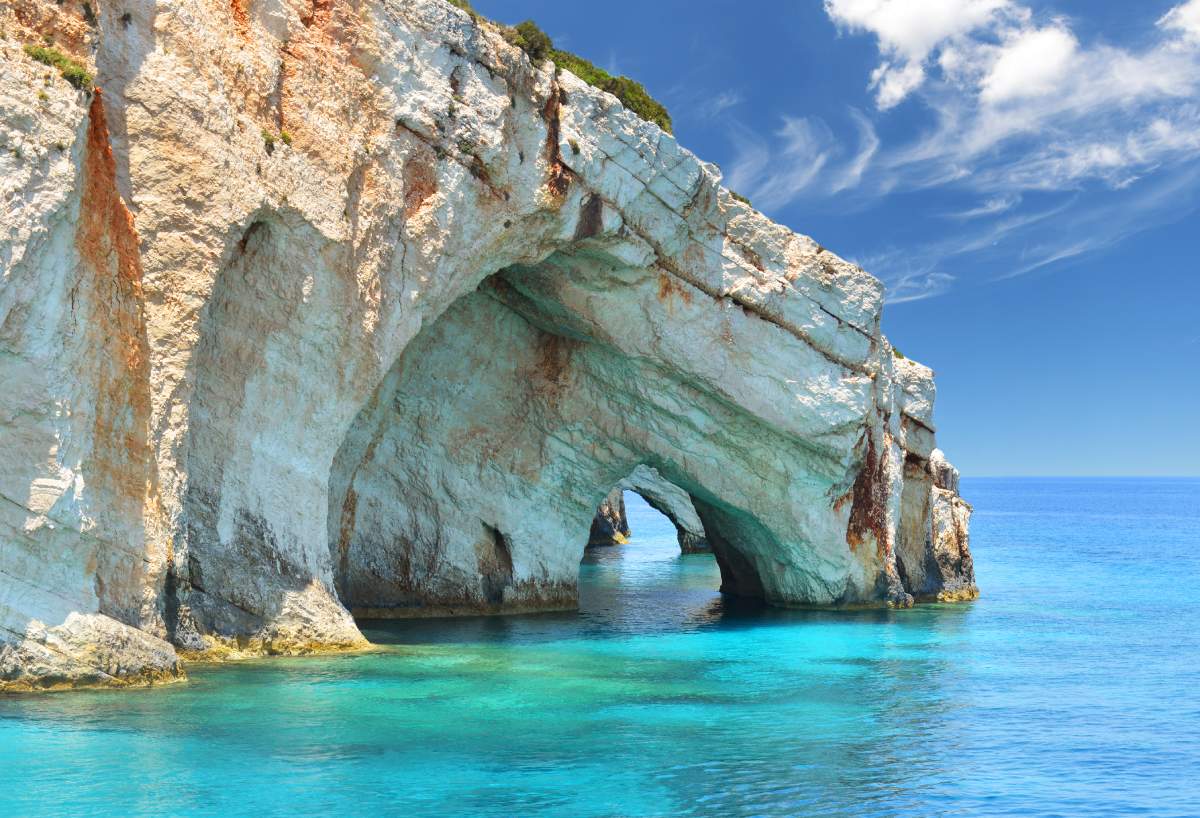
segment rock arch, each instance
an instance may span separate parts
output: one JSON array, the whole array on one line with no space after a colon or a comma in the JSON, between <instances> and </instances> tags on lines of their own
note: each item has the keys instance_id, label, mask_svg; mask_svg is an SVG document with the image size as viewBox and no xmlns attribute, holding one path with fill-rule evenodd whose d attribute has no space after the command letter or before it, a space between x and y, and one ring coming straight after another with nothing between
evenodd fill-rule
<instances>
[{"instance_id":1,"label":"rock arch","mask_svg":"<svg viewBox=\"0 0 1200 818\"><path fill-rule=\"evenodd\" d=\"M625 510L623 495L625 491L633 491L673 524L682 553L706 553L711 551L704 529L691 497L681 489L668 481L652 467L640 464L610 492L598 509L589 534L589 545L606 545L618 542L613 535L620 534L623 539L628 538L631 533Z\"/></svg>"},{"instance_id":2,"label":"rock arch","mask_svg":"<svg viewBox=\"0 0 1200 818\"><path fill-rule=\"evenodd\" d=\"M46 71L16 48L0 49L0 118L34 161L4 169L5 196L22 206L0 239L0 369L17 388L0 391L0 474L0 686L149 683L178 675L176 649L207 656L352 648L363 641L344 605L509 610L573 605L576 550L604 493L644 463L690 496L731 591L786 605L892 604L974 594L963 504L934 455L932 372L895 356L880 330L883 288L873 277L731 197L717 170L573 75L533 64L499 35L442 0L382 0L337 10L355 25L305 23L288 10L235 21L200 0L180 0L169 15L136 14L97 33L98 65L119 67L120 94L90 97L54 80L62 105L34 106ZM74 8L33 0L38 12L13 25L29 42L79 24ZM107 103L122 126L119 169L103 121ZM86 342L119 325L120 345ZM122 59L132 37L138 58Z\"/></svg>"}]
</instances>

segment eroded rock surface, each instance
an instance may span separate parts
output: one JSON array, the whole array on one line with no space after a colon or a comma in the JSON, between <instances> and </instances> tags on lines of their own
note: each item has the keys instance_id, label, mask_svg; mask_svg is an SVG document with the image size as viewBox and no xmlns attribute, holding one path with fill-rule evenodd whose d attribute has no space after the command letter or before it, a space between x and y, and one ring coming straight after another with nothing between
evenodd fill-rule
<instances>
[{"instance_id":1,"label":"eroded rock surface","mask_svg":"<svg viewBox=\"0 0 1200 818\"><path fill-rule=\"evenodd\" d=\"M787 605L909 604L915 598L966 599L975 593L967 537L968 509L934 453L932 372L895 356L880 330L882 286L868 274L732 198L715 170L575 76L534 65L493 30L441 0L312 3L281 0L98 3L95 23L75 0L0 4L0 192L0 687L152 683L179 677L178 657L353 649L365 644L348 609L385 615L573 607L578 561L599 501L642 464L688 496L722 569L724 590ZM95 71L100 92L81 92L20 48L47 38Z\"/></svg>"}]
</instances>

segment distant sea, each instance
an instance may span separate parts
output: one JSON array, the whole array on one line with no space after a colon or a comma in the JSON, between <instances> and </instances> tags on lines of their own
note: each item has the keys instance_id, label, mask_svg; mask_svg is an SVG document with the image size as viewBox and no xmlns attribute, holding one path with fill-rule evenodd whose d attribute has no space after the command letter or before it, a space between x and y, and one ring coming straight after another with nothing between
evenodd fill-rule
<instances>
[{"instance_id":1,"label":"distant sea","mask_svg":"<svg viewBox=\"0 0 1200 818\"><path fill-rule=\"evenodd\" d=\"M671 526L634 496L628 498L634 536L629 546L589 550L581 567L581 611L576 614L407 622L365 628L384 651L360 656L267 660L191 669L190 683L163 689L0 698L0 815L159 816L319 815L472 816L1200 816L1200 479L965 479L962 492L976 508L971 534L981 598L977 603L865 612L780 611L723 600L712 557L679 555Z\"/></svg>"}]
</instances>

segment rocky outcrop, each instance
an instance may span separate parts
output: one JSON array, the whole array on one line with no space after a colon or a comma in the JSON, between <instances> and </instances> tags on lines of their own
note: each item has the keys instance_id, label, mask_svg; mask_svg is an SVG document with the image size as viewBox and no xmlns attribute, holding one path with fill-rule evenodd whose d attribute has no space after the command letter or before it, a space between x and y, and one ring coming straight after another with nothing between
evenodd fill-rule
<instances>
[{"instance_id":1,"label":"rocky outcrop","mask_svg":"<svg viewBox=\"0 0 1200 818\"><path fill-rule=\"evenodd\" d=\"M619 486L609 493L601 503L592 522L588 538L588 546L606 546L626 543L631 533L626 514L623 489Z\"/></svg>"},{"instance_id":2,"label":"rocky outcrop","mask_svg":"<svg viewBox=\"0 0 1200 818\"><path fill-rule=\"evenodd\" d=\"M641 463L689 496L722 570L723 589L781 605L907 605L915 598L964 598L974 593L963 503L933 461L932 372L895 356L880 330L881 284L810 240L771 222L722 189L718 171L571 74L536 65L495 31L441 0L310 3L281 0L100 3L93 23L80 3L25 0L0 7L0 195L0 497L0 687L157 682L179 677L178 657L355 649L365 644L351 616L535 610L574 606L579 555L600 499ZM81 91L20 47L46 38L93 70L101 91Z\"/></svg>"},{"instance_id":3,"label":"rocky outcrop","mask_svg":"<svg viewBox=\"0 0 1200 818\"><path fill-rule=\"evenodd\" d=\"M965 601L978 597L969 545L968 526L971 508L958 494L959 473L945 458L940 449L934 449L926 461L911 453L907 458L897 554L897 567L909 592L919 601Z\"/></svg>"}]
</instances>

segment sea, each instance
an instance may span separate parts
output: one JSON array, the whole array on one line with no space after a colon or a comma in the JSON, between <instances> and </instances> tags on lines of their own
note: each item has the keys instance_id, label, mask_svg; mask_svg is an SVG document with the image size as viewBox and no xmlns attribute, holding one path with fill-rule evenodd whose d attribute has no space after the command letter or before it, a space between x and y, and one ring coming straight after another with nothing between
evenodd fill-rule
<instances>
[{"instance_id":1,"label":"sea","mask_svg":"<svg viewBox=\"0 0 1200 818\"><path fill-rule=\"evenodd\" d=\"M359 655L263 660L191 667L185 684L154 689L0 697L0 816L21 816L712 816L1200 816L1200 479L996 479L963 479L963 494L975 508L970 535L981 598L972 604L922 605L910 610L836 611L777 610L722 597L712 556L679 554L671 525L633 494L627 496L633 539L625 546L588 549L581 562L579 612L505 617L362 623L378 651Z\"/></svg>"}]
</instances>

